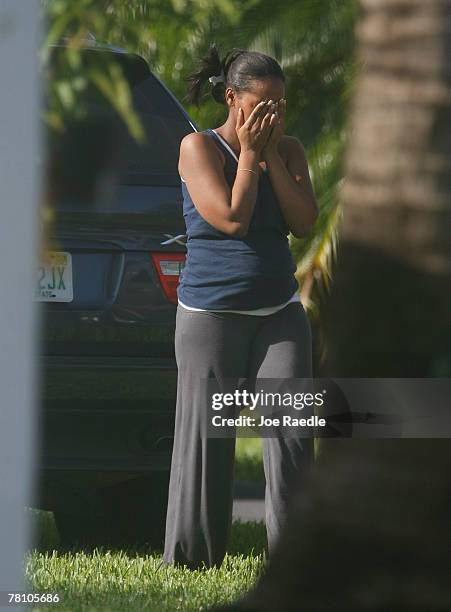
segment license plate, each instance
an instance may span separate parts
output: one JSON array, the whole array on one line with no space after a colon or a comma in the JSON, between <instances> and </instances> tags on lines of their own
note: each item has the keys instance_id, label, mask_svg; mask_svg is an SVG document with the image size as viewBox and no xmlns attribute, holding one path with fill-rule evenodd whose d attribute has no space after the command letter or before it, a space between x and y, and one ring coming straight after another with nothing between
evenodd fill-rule
<instances>
[{"instance_id":1,"label":"license plate","mask_svg":"<svg viewBox=\"0 0 451 612\"><path fill-rule=\"evenodd\" d=\"M71 253L51 251L46 254L45 261L41 262L37 269L37 282L35 292L33 297L33 301L46 302L71 302L73 299L73 289L72 262Z\"/></svg>"}]
</instances>

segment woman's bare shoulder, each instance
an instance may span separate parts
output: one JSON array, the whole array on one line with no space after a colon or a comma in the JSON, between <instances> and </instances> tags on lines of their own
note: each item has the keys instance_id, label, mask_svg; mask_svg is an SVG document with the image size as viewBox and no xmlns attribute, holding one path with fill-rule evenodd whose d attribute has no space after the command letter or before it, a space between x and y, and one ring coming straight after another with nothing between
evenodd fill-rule
<instances>
[{"instance_id":1,"label":"woman's bare shoulder","mask_svg":"<svg viewBox=\"0 0 451 612\"><path fill-rule=\"evenodd\" d=\"M225 163L225 156L219 148L213 141L213 137L204 132L191 132L182 138L180 145L180 159L185 153L188 155L193 154L193 152L203 151L217 156L221 161L223 167Z\"/></svg>"},{"instance_id":2,"label":"woman's bare shoulder","mask_svg":"<svg viewBox=\"0 0 451 612\"><path fill-rule=\"evenodd\" d=\"M296 143L298 143L302 145L297 137L285 134L282 137L280 142L282 143L285 148L289 148L291 146Z\"/></svg>"},{"instance_id":3,"label":"woman's bare shoulder","mask_svg":"<svg viewBox=\"0 0 451 612\"><path fill-rule=\"evenodd\" d=\"M284 134L281 138L279 145L279 151L286 164L287 163L294 150L295 154L300 148L305 154L305 150L303 145L301 141L297 137Z\"/></svg>"},{"instance_id":4,"label":"woman's bare shoulder","mask_svg":"<svg viewBox=\"0 0 451 612\"><path fill-rule=\"evenodd\" d=\"M184 169L187 159L189 166L193 158L199 161L199 164L208 164L208 160L216 160L224 169L225 163L225 155L220 151L218 146L213 141L213 137L203 132L191 132L183 137L180 144L180 148L178 168L180 176L183 177Z\"/></svg>"}]
</instances>

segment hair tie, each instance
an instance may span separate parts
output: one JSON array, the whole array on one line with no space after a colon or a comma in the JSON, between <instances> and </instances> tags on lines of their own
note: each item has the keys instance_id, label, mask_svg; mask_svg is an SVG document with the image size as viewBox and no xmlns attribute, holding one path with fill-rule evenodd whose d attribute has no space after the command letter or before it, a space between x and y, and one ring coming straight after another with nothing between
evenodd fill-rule
<instances>
[{"instance_id":1,"label":"hair tie","mask_svg":"<svg viewBox=\"0 0 451 612\"><path fill-rule=\"evenodd\" d=\"M220 75L214 76L210 76L209 78L209 82L213 84L213 88L217 83L224 82L225 82L225 75L223 70L222 70Z\"/></svg>"}]
</instances>

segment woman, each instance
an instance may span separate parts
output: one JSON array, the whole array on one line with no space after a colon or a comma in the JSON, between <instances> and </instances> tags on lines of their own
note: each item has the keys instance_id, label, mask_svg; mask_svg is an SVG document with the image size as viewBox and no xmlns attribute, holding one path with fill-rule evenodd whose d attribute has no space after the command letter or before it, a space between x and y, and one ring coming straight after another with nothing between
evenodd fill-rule
<instances>
[{"instance_id":1,"label":"woman","mask_svg":"<svg viewBox=\"0 0 451 612\"><path fill-rule=\"evenodd\" d=\"M228 119L219 127L187 135L181 142L179 164L184 199L183 208L187 231L187 258L178 289L175 342L178 377L175 433L168 501L164 562L182 564L191 568L219 566L225 555L232 519L235 437L206 437L201 435L209 412L205 401L206 379L213 378L221 391L233 391L240 379L276 378L281 379L311 377L311 333L308 320L299 298L294 263L289 249L287 235L302 236L312 227L318 213L302 144L296 138L284 135L285 101L284 75L280 66L272 57L235 48L222 61L213 43L199 70L189 77L188 100L197 104L205 80L211 81L213 99L228 106ZM313 439L275 437L263 439L263 456L266 481L265 510L270 555L287 514L290 486L311 463L313 455Z\"/></svg>"}]
</instances>

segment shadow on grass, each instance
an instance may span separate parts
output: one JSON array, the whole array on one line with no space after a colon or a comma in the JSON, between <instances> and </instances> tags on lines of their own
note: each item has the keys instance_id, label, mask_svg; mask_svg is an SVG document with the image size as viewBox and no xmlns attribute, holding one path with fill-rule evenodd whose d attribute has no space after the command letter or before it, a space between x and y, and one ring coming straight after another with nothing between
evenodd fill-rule
<instances>
[{"instance_id":1,"label":"shadow on grass","mask_svg":"<svg viewBox=\"0 0 451 612\"><path fill-rule=\"evenodd\" d=\"M255 521L243 522L238 520L233 523L227 552L232 555L247 555L251 554L255 556L264 553L268 557L266 527L264 522Z\"/></svg>"},{"instance_id":2,"label":"shadow on grass","mask_svg":"<svg viewBox=\"0 0 451 612\"><path fill-rule=\"evenodd\" d=\"M135 545L125 545L101 544L91 545L85 544L68 546L61 542L54 520L52 512L27 507L25 511L29 513L34 537L30 549L39 553L54 552L61 554L80 552L92 553L96 548L98 552L109 550L109 551L125 552L129 557L156 554L160 554L164 551L145 544ZM267 540L265 524L257 521L245 522L238 520L233 523L227 552L231 555L261 555L263 551L267 557Z\"/></svg>"}]
</instances>

